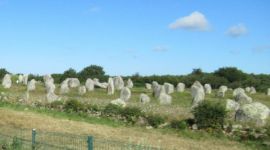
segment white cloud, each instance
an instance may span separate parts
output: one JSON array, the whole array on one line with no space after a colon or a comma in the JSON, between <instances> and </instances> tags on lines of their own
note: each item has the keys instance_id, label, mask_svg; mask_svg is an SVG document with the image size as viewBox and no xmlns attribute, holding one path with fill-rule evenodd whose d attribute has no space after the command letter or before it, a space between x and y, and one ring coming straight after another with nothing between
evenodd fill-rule
<instances>
[{"instance_id":1,"label":"white cloud","mask_svg":"<svg viewBox=\"0 0 270 150\"><path fill-rule=\"evenodd\" d=\"M161 46L157 46L153 48L153 51L157 52L161 52L168 51L167 47Z\"/></svg>"},{"instance_id":2,"label":"white cloud","mask_svg":"<svg viewBox=\"0 0 270 150\"><path fill-rule=\"evenodd\" d=\"M227 30L227 34L232 37L237 37L242 36L246 34L248 32L246 27L242 24L239 24L231 27Z\"/></svg>"},{"instance_id":3,"label":"white cloud","mask_svg":"<svg viewBox=\"0 0 270 150\"><path fill-rule=\"evenodd\" d=\"M183 29L192 30L203 31L207 31L209 28L209 24L205 16L201 13L197 11L194 11L196 12L192 12L190 15L183 17L182 17L173 22L174 23L169 24L169 28L172 29Z\"/></svg>"}]
</instances>

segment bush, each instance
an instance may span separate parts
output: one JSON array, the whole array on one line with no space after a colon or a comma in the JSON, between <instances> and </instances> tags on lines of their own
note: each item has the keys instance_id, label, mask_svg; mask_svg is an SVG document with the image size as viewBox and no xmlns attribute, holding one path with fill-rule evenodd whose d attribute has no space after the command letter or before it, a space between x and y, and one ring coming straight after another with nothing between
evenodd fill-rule
<instances>
[{"instance_id":1,"label":"bush","mask_svg":"<svg viewBox=\"0 0 270 150\"><path fill-rule=\"evenodd\" d=\"M84 111L85 109L83 105L77 100L73 99L66 101L66 103L64 105L64 110L68 112L75 112Z\"/></svg>"},{"instance_id":2,"label":"bush","mask_svg":"<svg viewBox=\"0 0 270 150\"><path fill-rule=\"evenodd\" d=\"M193 112L195 119L196 122L198 126L198 128L204 129L207 128L219 129L223 128L223 126L226 116L226 110L224 104L223 104L219 102L213 102L205 101L201 103L196 107L194 108Z\"/></svg>"},{"instance_id":3,"label":"bush","mask_svg":"<svg viewBox=\"0 0 270 150\"><path fill-rule=\"evenodd\" d=\"M179 120L172 120L171 123L171 127L177 129L187 129L188 127L188 125L186 121L182 120L181 121Z\"/></svg>"},{"instance_id":4,"label":"bush","mask_svg":"<svg viewBox=\"0 0 270 150\"><path fill-rule=\"evenodd\" d=\"M89 104L88 104L84 107L87 107L85 109L91 112L96 112L100 111L100 109L97 105Z\"/></svg>"},{"instance_id":5,"label":"bush","mask_svg":"<svg viewBox=\"0 0 270 150\"><path fill-rule=\"evenodd\" d=\"M60 109L64 104L63 101L52 101L54 102L50 103L49 107L52 108L56 109Z\"/></svg>"},{"instance_id":6,"label":"bush","mask_svg":"<svg viewBox=\"0 0 270 150\"><path fill-rule=\"evenodd\" d=\"M121 115L121 113L123 109L122 107L116 105L110 104L109 104L104 108L103 113L106 115L110 115L108 116L117 115Z\"/></svg>"},{"instance_id":7,"label":"bush","mask_svg":"<svg viewBox=\"0 0 270 150\"><path fill-rule=\"evenodd\" d=\"M140 115L141 116L143 114L141 110L137 107L127 107L123 109L122 108L121 115L122 117L126 117L124 118L129 122L133 123L134 124Z\"/></svg>"},{"instance_id":8,"label":"bush","mask_svg":"<svg viewBox=\"0 0 270 150\"><path fill-rule=\"evenodd\" d=\"M151 115L147 117L148 124L155 128L156 128L160 125L164 123L165 123L165 119L162 117L158 115Z\"/></svg>"}]
</instances>

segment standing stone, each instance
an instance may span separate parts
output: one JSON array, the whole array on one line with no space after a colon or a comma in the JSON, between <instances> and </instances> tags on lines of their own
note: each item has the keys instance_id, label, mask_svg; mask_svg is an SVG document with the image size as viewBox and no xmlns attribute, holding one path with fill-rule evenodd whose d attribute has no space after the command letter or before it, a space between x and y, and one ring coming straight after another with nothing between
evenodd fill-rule
<instances>
[{"instance_id":1,"label":"standing stone","mask_svg":"<svg viewBox=\"0 0 270 150\"><path fill-rule=\"evenodd\" d=\"M267 93L268 96L270 96L270 88L268 88Z\"/></svg>"},{"instance_id":2,"label":"standing stone","mask_svg":"<svg viewBox=\"0 0 270 150\"><path fill-rule=\"evenodd\" d=\"M18 83L21 83L19 84L23 83L23 75L20 74L18 77Z\"/></svg>"},{"instance_id":3,"label":"standing stone","mask_svg":"<svg viewBox=\"0 0 270 150\"><path fill-rule=\"evenodd\" d=\"M23 76L23 83L24 85L28 85L28 75L26 74L24 75Z\"/></svg>"},{"instance_id":4,"label":"standing stone","mask_svg":"<svg viewBox=\"0 0 270 150\"><path fill-rule=\"evenodd\" d=\"M152 84L152 88L153 90L160 85L159 84L157 81L153 81Z\"/></svg>"},{"instance_id":5,"label":"standing stone","mask_svg":"<svg viewBox=\"0 0 270 150\"><path fill-rule=\"evenodd\" d=\"M110 77L108 80L107 94L109 95L113 95L114 93L114 83L113 78Z\"/></svg>"},{"instance_id":6,"label":"standing stone","mask_svg":"<svg viewBox=\"0 0 270 150\"><path fill-rule=\"evenodd\" d=\"M50 103L59 99L59 98L56 94L52 92L48 92L46 95L46 98L49 103Z\"/></svg>"},{"instance_id":7,"label":"standing stone","mask_svg":"<svg viewBox=\"0 0 270 150\"><path fill-rule=\"evenodd\" d=\"M248 96L243 92L239 92L235 97L235 101L239 103L240 105L247 104L252 102L252 98Z\"/></svg>"},{"instance_id":8,"label":"standing stone","mask_svg":"<svg viewBox=\"0 0 270 150\"><path fill-rule=\"evenodd\" d=\"M110 103L114 105L116 105L122 107L126 107L126 102L120 98L119 98L115 100L112 100Z\"/></svg>"},{"instance_id":9,"label":"standing stone","mask_svg":"<svg viewBox=\"0 0 270 150\"><path fill-rule=\"evenodd\" d=\"M212 88L210 84L205 84L204 87L206 95L207 94L211 94Z\"/></svg>"},{"instance_id":10,"label":"standing stone","mask_svg":"<svg viewBox=\"0 0 270 150\"><path fill-rule=\"evenodd\" d=\"M84 95L86 92L87 91L85 86L80 86L78 89L79 95Z\"/></svg>"},{"instance_id":11,"label":"standing stone","mask_svg":"<svg viewBox=\"0 0 270 150\"><path fill-rule=\"evenodd\" d=\"M28 91L34 91L36 88L36 83L35 79L32 79L29 83L28 81L27 90Z\"/></svg>"},{"instance_id":12,"label":"standing stone","mask_svg":"<svg viewBox=\"0 0 270 150\"><path fill-rule=\"evenodd\" d=\"M193 85L191 87L192 103L192 107L196 107L199 103L203 101L205 96L204 89L200 82L199 81L195 81Z\"/></svg>"},{"instance_id":13,"label":"standing stone","mask_svg":"<svg viewBox=\"0 0 270 150\"><path fill-rule=\"evenodd\" d=\"M129 100L131 96L131 92L129 88L125 87L123 88L122 89L120 93L120 99L122 99L124 101L128 101Z\"/></svg>"},{"instance_id":14,"label":"standing stone","mask_svg":"<svg viewBox=\"0 0 270 150\"><path fill-rule=\"evenodd\" d=\"M145 87L147 90L151 90L152 89L152 85L148 83L145 83Z\"/></svg>"},{"instance_id":15,"label":"standing stone","mask_svg":"<svg viewBox=\"0 0 270 150\"><path fill-rule=\"evenodd\" d=\"M246 87L245 90L247 93L250 93L251 89L250 87Z\"/></svg>"},{"instance_id":16,"label":"standing stone","mask_svg":"<svg viewBox=\"0 0 270 150\"><path fill-rule=\"evenodd\" d=\"M226 102L226 110L231 111L236 111L240 108L240 104L233 100L229 99L227 99Z\"/></svg>"},{"instance_id":17,"label":"standing stone","mask_svg":"<svg viewBox=\"0 0 270 150\"><path fill-rule=\"evenodd\" d=\"M225 97L225 93L226 93L228 89L227 86L222 85L221 87L220 85L220 87L217 94L219 97Z\"/></svg>"},{"instance_id":18,"label":"standing stone","mask_svg":"<svg viewBox=\"0 0 270 150\"><path fill-rule=\"evenodd\" d=\"M173 85L169 83L164 83L165 92L168 94L172 94L174 91L174 85Z\"/></svg>"},{"instance_id":19,"label":"standing stone","mask_svg":"<svg viewBox=\"0 0 270 150\"><path fill-rule=\"evenodd\" d=\"M65 94L69 93L70 89L69 90L68 80L70 79L66 79L61 83L60 90L60 94Z\"/></svg>"},{"instance_id":20,"label":"standing stone","mask_svg":"<svg viewBox=\"0 0 270 150\"><path fill-rule=\"evenodd\" d=\"M133 83L131 79L129 78L127 82L127 87L131 89L132 87L133 89Z\"/></svg>"},{"instance_id":21,"label":"standing stone","mask_svg":"<svg viewBox=\"0 0 270 150\"><path fill-rule=\"evenodd\" d=\"M122 78L123 77L118 76L116 77L114 77L114 86L115 90L122 90L123 87L124 89L124 82Z\"/></svg>"},{"instance_id":22,"label":"standing stone","mask_svg":"<svg viewBox=\"0 0 270 150\"><path fill-rule=\"evenodd\" d=\"M69 78L69 79L68 83L70 88L76 88L80 86L80 82L78 78Z\"/></svg>"},{"instance_id":23,"label":"standing stone","mask_svg":"<svg viewBox=\"0 0 270 150\"><path fill-rule=\"evenodd\" d=\"M93 80L89 78L86 80L86 81L85 85L88 91L94 91L94 86L95 84Z\"/></svg>"},{"instance_id":24,"label":"standing stone","mask_svg":"<svg viewBox=\"0 0 270 150\"><path fill-rule=\"evenodd\" d=\"M185 90L185 84L183 83L178 83L177 86L177 92L184 92Z\"/></svg>"},{"instance_id":25,"label":"standing stone","mask_svg":"<svg viewBox=\"0 0 270 150\"><path fill-rule=\"evenodd\" d=\"M167 105L171 104L172 100L172 97L169 95L165 93L161 93L159 97L160 106L161 105Z\"/></svg>"},{"instance_id":26,"label":"standing stone","mask_svg":"<svg viewBox=\"0 0 270 150\"><path fill-rule=\"evenodd\" d=\"M140 102L144 104L147 103L151 102L150 101L150 97L147 95L143 93L141 94L140 95Z\"/></svg>"},{"instance_id":27,"label":"standing stone","mask_svg":"<svg viewBox=\"0 0 270 150\"><path fill-rule=\"evenodd\" d=\"M3 79L2 81L2 85L5 89L9 89L12 85L11 75L10 74L6 74Z\"/></svg>"},{"instance_id":28,"label":"standing stone","mask_svg":"<svg viewBox=\"0 0 270 150\"><path fill-rule=\"evenodd\" d=\"M96 86L100 88L107 89L108 85L108 83L104 82L103 83L97 82L95 82L95 86Z\"/></svg>"},{"instance_id":29,"label":"standing stone","mask_svg":"<svg viewBox=\"0 0 270 150\"><path fill-rule=\"evenodd\" d=\"M251 87L250 94L256 94L256 89L253 87Z\"/></svg>"},{"instance_id":30,"label":"standing stone","mask_svg":"<svg viewBox=\"0 0 270 150\"><path fill-rule=\"evenodd\" d=\"M166 93L165 87L163 85L159 85L153 88L153 94L155 98L159 98L161 94L162 93Z\"/></svg>"},{"instance_id":31,"label":"standing stone","mask_svg":"<svg viewBox=\"0 0 270 150\"><path fill-rule=\"evenodd\" d=\"M234 97L240 93L245 93L245 90L241 88L237 88L235 89L234 89L233 93L233 97Z\"/></svg>"},{"instance_id":32,"label":"standing stone","mask_svg":"<svg viewBox=\"0 0 270 150\"><path fill-rule=\"evenodd\" d=\"M54 83L54 79L50 76L52 75L45 75L44 74L43 79L46 87L46 83Z\"/></svg>"},{"instance_id":33,"label":"standing stone","mask_svg":"<svg viewBox=\"0 0 270 150\"><path fill-rule=\"evenodd\" d=\"M257 126L262 126L266 124L266 120L268 119L270 112L269 108L265 105L264 104L257 102L253 102L255 103L251 103L243 105L236 113L235 120L236 118L236 121L248 122L252 122L256 123Z\"/></svg>"}]
</instances>

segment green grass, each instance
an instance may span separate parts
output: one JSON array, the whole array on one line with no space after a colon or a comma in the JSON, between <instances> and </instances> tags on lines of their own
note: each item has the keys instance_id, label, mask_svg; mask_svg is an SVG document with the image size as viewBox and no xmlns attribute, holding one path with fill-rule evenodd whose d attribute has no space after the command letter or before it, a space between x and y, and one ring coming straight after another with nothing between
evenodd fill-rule
<instances>
[{"instance_id":1,"label":"green grass","mask_svg":"<svg viewBox=\"0 0 270 150\"><path fill-rule=\"evenodd\" d=\"M119 121L114 120L107 118L100 117L100 118L87 115L88 114L80 113L72 113L62 112L45 108L36 108L24 105L16 104L12 104L4 102L0 102L0 108L9 109L17 111L23 111L27 110L27 111L43 115L49 116L60 119L66 119L74 121L78 121L85 122L93 124L108 125L106 126L117 127L124 126L125 124Z\"/></svg>"}]
</instances>

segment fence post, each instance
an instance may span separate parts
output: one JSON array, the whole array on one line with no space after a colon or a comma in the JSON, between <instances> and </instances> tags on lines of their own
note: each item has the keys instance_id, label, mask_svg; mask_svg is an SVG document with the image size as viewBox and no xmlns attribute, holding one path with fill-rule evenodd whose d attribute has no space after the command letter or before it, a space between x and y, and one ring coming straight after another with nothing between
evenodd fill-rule
<instances>
[{"instance_id":1,"label":"fence post","mask_svg":"<svg viewBox=\"0 0 270 150\"><path fill-rule=\"evenodd\" d=\"M32 129L32 150L35 150L36 142L36 129Z\"/></svg>"},{"instance_id":2,"label":"fence post","mask_svg":"<svg viewBox=\"0 0 270 150\"><path fill-rule=\"evenodd\" d=\"M88 136L87 142L88 148L88 150L93 150L93 137L92 136Z\"/></svg>"}]
</instances>

